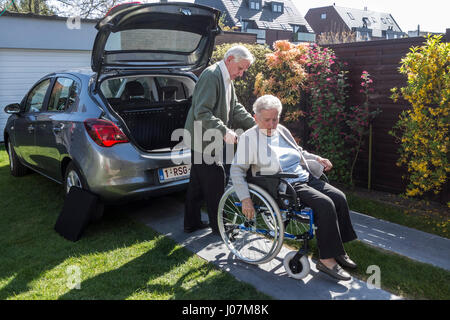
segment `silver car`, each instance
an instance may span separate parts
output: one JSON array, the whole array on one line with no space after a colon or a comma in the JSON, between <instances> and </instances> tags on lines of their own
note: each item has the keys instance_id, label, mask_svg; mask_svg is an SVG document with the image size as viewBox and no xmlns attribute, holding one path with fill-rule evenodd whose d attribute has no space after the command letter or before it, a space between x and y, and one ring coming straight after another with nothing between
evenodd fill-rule
<instances>
[{"instance_id":1,"label":"silver car","mask_svg":"<svg viewBox=\"0 0 450 320\"><path fill-rule=\"evenodd\" d=\"M213 49L215 37L220 31L217 23L221 12L209 7L187 3L153 3L149 4L126 4L115 7L96 26L98 31L92 53L91 69L66 71L47 75L37 82L19 104L12 104L5 107L5 112L11 114L5 127L4 139L9 156L11 175L21 176L31 169L63 185L67 193L71 186L81 187L98 195L106 203L124 201L158 195L181 190L186 187L189 180L189 164L175 165L191 161L189 150L174 148L180 141L171 141L171 134L175 129L183 128L190 105L193 91L197 78L192 72L204 68L209 61Z\"/></svg>"}]
</instances>

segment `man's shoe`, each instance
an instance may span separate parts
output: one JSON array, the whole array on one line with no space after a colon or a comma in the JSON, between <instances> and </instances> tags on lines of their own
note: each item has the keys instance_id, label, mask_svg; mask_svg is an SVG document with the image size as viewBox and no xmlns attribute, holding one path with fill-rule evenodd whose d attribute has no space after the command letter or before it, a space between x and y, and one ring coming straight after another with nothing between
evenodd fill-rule
<instances>
[{"instance_id":1,"label":"man's shoe","mask_svg":"<svg viewBox=\"0 0 450 320\"><path fill-rule=\"evenodd\" d=\"M199 225L192 227L185 227L184 230L185 233L191 233L198 230L208 228L209 226L209 224L205 222L202 221Z\"/></svg>"},{"instance_id":2,"label":"man's shoe","mask_svg":"<svg viewBox=\"0 0 450 320\"><path fill-rule=\"evenodd\" d=\"M351 260L347 254L346 254L344 255L343 255L335 257L335 259L340 266L346 268L355 269L357 268L357 264Z\"/></svg>"},{"instance_id":3,"label":"man's shoe","mask_svg":"<svg viewBox=\"0 0 450 320\"><path fill-rule=\"evenodd\" d=\"M316 265L317 269L327 274L336 279L340 280L347 281L352 279L352 277L337 264L331 269L327 267L319 260Z\"/></svg>"}]
</instances>

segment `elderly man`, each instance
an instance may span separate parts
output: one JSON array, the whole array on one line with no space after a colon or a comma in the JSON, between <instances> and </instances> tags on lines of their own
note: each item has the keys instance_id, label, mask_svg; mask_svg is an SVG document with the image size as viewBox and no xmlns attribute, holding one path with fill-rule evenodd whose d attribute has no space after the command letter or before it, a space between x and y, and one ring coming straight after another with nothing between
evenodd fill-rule
<instances>
[{"instance_id":1,"label":"elderly man","mask_svg":"<svg viewBox=\"0 0 450 320\"><path fill-rule=\"evenodd\" d=\"M253 177L258 171L262 174L274 174L278 172L295 173L299 177L288 179L302 202L313 209L317 231L317 241L320 254L320 259L317 265L318 270L322 271L339 280L350 280L351 276L340 267L356 268L356 264L349 258L342 244L357 238L351 223L346 197L342 192L329 184L319 179L323 170L328 171L333 167L329 160L310 153L298 146L288 129L278 123L282 108L282 104L278 98L267 94L257 99L253 106L254 114L257 125L245 132L240 138L236 154L231 167L230 175L237 194L242 203L242 210L247 219L254 219L255 212L245 179L247 172L250 167Z\"/></svg>"},{"instance_id":2,"label":"elderly man","mask_svg":"<svg viewBox=\"0 0 450 320\"><path fill-rule=\"evenodd\" d=\"M185 128L190 135L191 153L191 170L185 205L184 231L188 233L208 227L207 223L201 221L201 210L202 200L206 200L210 226L213 232L218 234L217 213L219 200L224 192L226 177L226 166L223 153L223 145L237 143L236 133L231 129L248 129L255 124L253 117L246 110L242 105L238 103L232 80L242 76L254 60L252 55L246 47L238 45L231 48L226 52L224 59L214 64L203 71L195 87L192 100L192 105L187 117ZM210 143L205 133L211 131L221 138L215 140L216 148L207 148Z\"/></svg>"}]
</instances>

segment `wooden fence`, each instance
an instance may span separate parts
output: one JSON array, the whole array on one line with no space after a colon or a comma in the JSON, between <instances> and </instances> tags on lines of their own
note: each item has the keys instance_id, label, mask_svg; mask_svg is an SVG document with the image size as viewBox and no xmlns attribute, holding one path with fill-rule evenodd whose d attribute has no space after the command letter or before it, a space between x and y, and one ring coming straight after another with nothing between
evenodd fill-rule
<instances>
[{"instance_id":1,"label":"wooden fence","mask_svg":"<svg viewBox=\"0 0 450 320\"><path fill-rule=\"evenodd\" d=\"M349 98L349 103L353 105L363 104L363 96L360 92L361 75L364 70L369 72L374 82L372 87L374 91L369 97L370 111L378 108L382 111L373 122L372 163L371 185L372 189L397 193L404 192L406 184L402 176L406 174L405 168L401 168L395 165L399 157L398 151L399 145L392 136L387 133L397 123L400 113L411 106L404 100L395 103L390 98L391 94L390 89L394 87L402 87L406 85L406 77L399 73L400 62L413 46L420 46L427 40L421 36L413 38L375 41L332 45L326 47L332 49L340 60L348 63L349 78L352 88ZM355 176L358 185L367 186L368 176L368 139L366 139L363 151L359 158L355 170ZM448 198L448 185L442 193L444 198ZM450 39L447 29L446 40Z\"/></svg>"}]
</instances>

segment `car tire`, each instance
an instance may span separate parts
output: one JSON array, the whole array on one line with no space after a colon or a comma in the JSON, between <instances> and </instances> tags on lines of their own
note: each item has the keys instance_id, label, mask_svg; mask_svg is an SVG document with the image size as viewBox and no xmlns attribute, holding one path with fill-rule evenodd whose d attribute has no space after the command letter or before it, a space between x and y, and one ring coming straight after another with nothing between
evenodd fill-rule
<instances>
[{"instance_id":1,"label":"car tire","mask_svg":"<svg viewBox=\"0 0 450 320\"><path fill-rule=\"evenodd\" d=\"M29 169L21 163L10 141L8 141L8 153L10 164L10 172L12 176L19 177L26 175L29 171Z\"/></svg>"},{"instance_id":2,"label":"car tire","mask_svg":"<svg viewBox=\"0 0 450 320\"><path fill-rule=\"evenodd\" d=\"M67 167L65 172L63 184L65 197L69 193L70 189L72 186L79 187L79 188L87 190L87 185L80 170L75 166L73 162L70 162Z\"/></svg>"},{"instance_id":3,"label":"car tire","mask_svg":"<svg viewBox=\"0 0 450 320\"><path fill-rule=\"evenodd\" d=\"M70 162L67 167L65 173L63 185L64 189L64 194L66 198L72 186L78 187L85 190L89 190L86 182L80 170L75 166L73 162ZM100 221L103 216L104 209L104 205L101 200L98 200L96 208L92 213L90 218L90 222L96 222Z\"/></svg>"}]
</instances>

